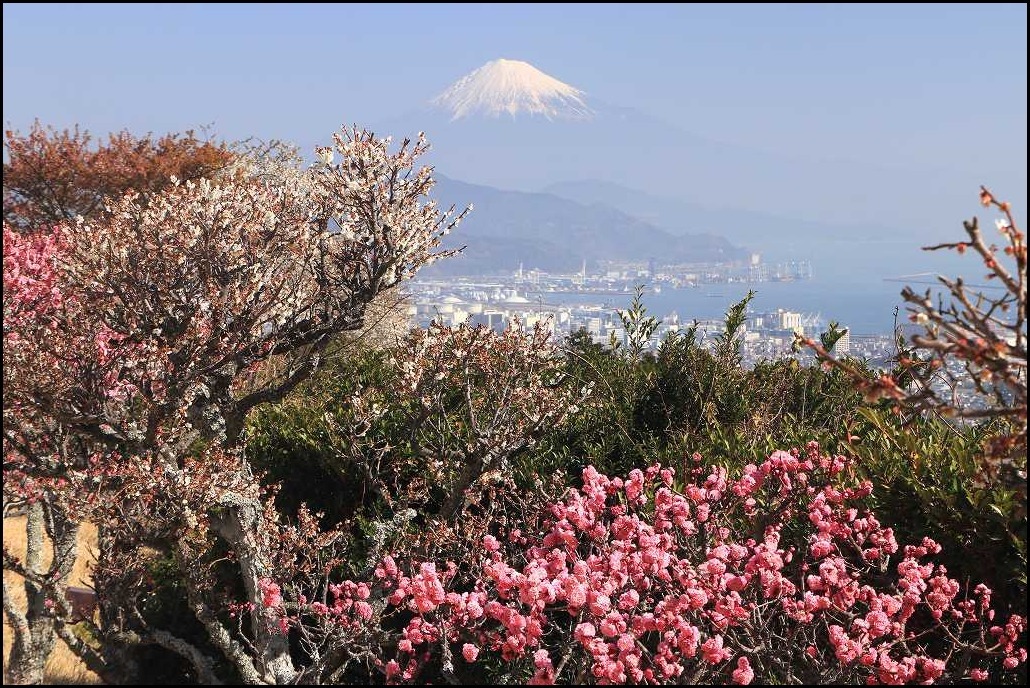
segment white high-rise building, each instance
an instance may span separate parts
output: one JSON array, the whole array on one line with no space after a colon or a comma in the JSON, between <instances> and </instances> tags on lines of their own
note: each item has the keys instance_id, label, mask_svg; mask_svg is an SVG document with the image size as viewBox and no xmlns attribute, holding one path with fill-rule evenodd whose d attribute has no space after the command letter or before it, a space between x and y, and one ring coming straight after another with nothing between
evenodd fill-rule
<instances>
[{"instance_id":1,"label":"white high-rise building","mask_svg":"<svg viewBox=\"0 0 1030 688\"><path fill-rule=\"evenodd\" d=\"M845 330L845 332L836 343L834 347L833 352L837 354L846 354L850 353L851 345L850 330Z\"/></svg>"},{"instance_id":2,"label":"white high-rise building","mask_svg":"<svg viewBox=\"0 0 1030 688\"><path fill-rule=\"evenodd\" d=\"M799 334L804 334L801 313L779 309L777 313L779 324L779 329L784 330L791 330Z\"/></svg>"}]
</instances>

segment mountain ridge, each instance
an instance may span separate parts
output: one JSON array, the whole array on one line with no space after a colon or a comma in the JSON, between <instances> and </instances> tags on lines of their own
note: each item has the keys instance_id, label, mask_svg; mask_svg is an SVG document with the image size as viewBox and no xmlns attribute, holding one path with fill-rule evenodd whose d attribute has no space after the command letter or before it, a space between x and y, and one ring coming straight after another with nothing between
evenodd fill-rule
<instances>
[{"instance_id":1,"label":"mountain ridge","mask_svg":"<svg viewBox=\"0 0 1030 688\"><path fill-rule=\"evenodd\" d=\"M474 209L458 228L444 239L443 248L467 247L464 254L435 264L424 270L428 275L493 273L516 270L522 263L524 269L538 268L548 272L577 272L585 259L591 270L601 260L659 260L666 263L744 260L747 252L718 236L702 234L675 235L614 208L600 204L585 205L553 194L507 190L460 181L438 174L433 195L443 207L473 205Z\"/></svg>"}]
</instances>

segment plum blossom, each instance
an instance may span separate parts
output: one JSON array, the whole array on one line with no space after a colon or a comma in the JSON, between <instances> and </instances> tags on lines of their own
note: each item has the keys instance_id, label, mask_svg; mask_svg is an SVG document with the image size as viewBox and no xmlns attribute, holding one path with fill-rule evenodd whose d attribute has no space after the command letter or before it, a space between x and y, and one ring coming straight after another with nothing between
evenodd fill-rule
<instances>
[{"instance_id":1,"label":"plum blossom","mask_svg":"<svg viewBox=\"0 0 1030 688\"><path fill-rule=\"evenodd\" d=\"M748 685L754 680L754 673L747 658L742 656L738 658L736 667L732 673L733 682L738 685Z\"/></svg>"}]
</instances>

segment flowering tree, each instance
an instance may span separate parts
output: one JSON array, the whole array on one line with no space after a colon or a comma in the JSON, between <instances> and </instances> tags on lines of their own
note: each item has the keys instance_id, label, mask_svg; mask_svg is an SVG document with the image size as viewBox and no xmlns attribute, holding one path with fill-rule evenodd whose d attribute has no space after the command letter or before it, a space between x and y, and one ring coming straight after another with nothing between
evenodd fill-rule
<instances>
[{"instance_id":1,"label":"flowering tree","mask_svg":"<svg viewBox=\"0 0 1030 688\"><path fill-rule=\"evenodd\" d=\"M696 454L679 483L674 469L655 466L613 480L586 467L581 488L549 506L538 521L496 526L462 565L384 558L374 572L374 583L346 582L329 586L323 599L309 603L275 581L266 585L296 602L279 609L286 627L302 626L314 618L329 619L350 630L352 646L367 648L365 656L391 682L484 680L479 665L516 682L631 683L903 683L995 679L1026 661L1024 617L995 620L987 586L966 589L931 559L941 548L930 538L904 548L863 504L873 487L867 482L848 486L849 461L844 457L824 455L813 442L805 452L777 452L732 480L724 468L704 467ZM374 613L385 598L386 624Z\"/></svg>"},{"instance_id":2,"label":"flowering tree","mask_svg":"<svg viewBox=\"0 0 1030 688\"><path fill-rule=\"evenodd\" d=\"M3 246L4 280L3 412L4 416L4 511L21 507L25 511L27 552L23 560L4 549L4 571L12 570L23 577L27 604L24 610L15 605L4 577L4 613L14 632L7 679L19 683L41 683L44 664L55 643L55 600L63 601L68 578L77 555L78 523L65 512L48 484L63 480L64 472L89 451L88 443L30 401L38 390L52 390L58 394L69 394L73 372L96 364L93 334L83 329L59 330L54 320L67 317L74 326L85 322L79 302L62 298L53 260L63 244L55 234L30 237L13 232L5 225ZM61 358L35 356L37 343L61 341ZM50 565L45 566L45 532L50 538L52 553Z\"/></svg>"},{"instance_id":3,"label":"flowering tree","mask_svg":"<svg viewBox=\"0 0 1030 688\"><path fill-rule=\"evenodd\" d=\"M76 297L61 298L54 262L67 245L60 235L49 230L55 225L103 212L105 198L119 196L132 188L152 195L171 184L171 177L199 179L226 167L235 156L226 145L200 141L194 134L136 137L126 132L111 135L107 142L93 147L90 134L79 129L59 132L36 123L26 137L10 130L6 131L4 173L4 382L5 509L23 508L26 514L26 532L29 551L23 562L5 553L4 567L23 575L28 603L25 611L16 608L5 593L5 610L16 636L9 675L19 682L40 682L44 663L54 642L53 623L62 617L54 605L62 606L67 575L77 555L76 536L79 525L63 510L67 505L31 475L58 476L90 454L89 442L32 402L39 393L67 397L76 386L72 381L79 373L97 382L105 376L96 374L106 363L96 346L103 332L97 329L90 310ZM51 564L44 568L45 530L52 544ZM38 356L37 342L60 355ZM27 473L23 457L32 457L32 469ZM75 404L90 404L80 393Z\"/></svg>"},{"instance_id":4,"label":"flowering tree","mask_svg":"<svg viewBox=\"0 0 1030 688\"><path fill-rule=\"evenodd\" d=\"M97 451L77 457L81 479L70 483L105 487L71 493L78 504L111 507L104 490L133 482L123 467L155 462L185 493L205 495L183 463L201 442L233 448L238 442L246 413L256 405L281 398L318 368L321 355L339 334L361 327L366 304L444 253L436 250L442 237L461 220L424 200L434 184L430 168L415 165L428 146L423 138L390 152L390 141L353 128L335 136L335 147L321 150L322 163L305 170L278 159L240 158L214 179L178 181L155 195L132 191L108 201L103 212L53 229L52 270L56 277L47 297L78 309L37 308L37 325L51 335L23 337L6 313L34 308L5 291L5 382L8 376L8 335L19 340L9 373L15 384L9 397L5 384L5 450L33 480L46 477L38 454L13 441L16 435L42 434L33 424L40 416L100 445ZM210 518L211 527L235 553L248 597L262 610L260 581L272 567L261 533L273 532L248 463L232 453L209 453L227 487L217 501L194 501L207 510L193 519ZM296 674L286 644L256 616L249 648L228 642L203 606L193 608L212 639L247 680L288 681ZM102 535L101 570L122 535L130 543L158 527L144 519L127 517L147 505L158 508L161 492L138 493L132 509L107 520L109 539ZM33 372L37 361L52 371L71 359L79 361L59 385ZM122 636L135 620L114 609L105 617L116 622L115 627L97 630ZM7 254L5 240L5 279L19 270L31 252ZM201 673L208 670L193 650L168 640ZM275 359L277 375L259 375L261 365ZM74 348L84 341L93 347L80 360ZM8 430L8 407L19 412Z\"/></svg>"},{"instance_id":5,"label":"flowering tree","mask_svg":"<svg viewBox=\"0 0 1030 688\"><path fill-rule=\"evenodd\" d=\"M345 418L328 417L335 437L332 441L343 461L358 464L373 490L392 508L400 510L413 506L436 514L444 523L452 520L470 496L468 490L491 475L500 480L511 474L511 462L536 443L543 433L576 411L589 389L575 390L566 384L565 363L549 332L538 324L527 331L516 325L498 334L486 327L465 325L454 328L432 323L427 329L415 329L389 353L390 376L384 384L362 386L354 395ZM373 430L385 426L385 432Z\"/></svg>"},{"instance_id":6,"label":"flowering tree","mask_svg":"<svg viewBox=\"0 0 1030 688\"><path fill-rule=\"evenodd\" d=\"M899 355L897 374L870 380L850 362L838 360L813 341L806 342L823 362L850 372L854 380L869 398L885 397L914 414L931 413L968 421L989 421L991 430L981 464L986 482L1014 490L1021 498L1021 517L1026 517L1027 382L1027 248L1024 234L1017 226L1009 203L998 201L987 188L981 188L981 204L999 210L1002 216L994 222L1004 241L1003 248L985 238L976 217L963 223L968 239L931 246L924 250L955 250L961 254L971 249L982 261L994 294L969 284L961 278L938 277L951 302L935 301L929 289L921 294L906 286L901 295L910 305L910 320L925 329L912 338L913 349Z\"/></svg>"}]
</instances>

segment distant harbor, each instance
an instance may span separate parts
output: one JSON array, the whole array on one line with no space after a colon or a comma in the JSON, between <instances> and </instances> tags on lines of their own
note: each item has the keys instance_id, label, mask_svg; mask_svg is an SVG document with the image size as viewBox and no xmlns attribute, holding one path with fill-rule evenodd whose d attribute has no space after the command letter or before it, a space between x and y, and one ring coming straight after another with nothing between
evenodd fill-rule
<instances>
[{"instance_id":1,"label":"distant harbor","mask_svg":"<svg viewBox=\"0 0 1030 688\"><path fill-rule=\"evenodd\" d=\"M637 287L643 285L643 302L649 314L664 319L676 319L681 322L722 320L728 308L745 297L750 289L756 293L750 307L753 312L774 312L778 310L798 313L808 332L835 321L855 334L873 336L892 334L895 326L895 309L900 324L905 323L907 314L896 283L859 276L848 278L829 273L817 273L808 260L787 260L765 264L757 253L744 263L660 265L655 261L601 261L588 271L586 263L575 273L553 274L520 265L509 273L484 276L461 276L417 279L412 288L425 304L449 296L468 304L478 303L485 305L505 303L568 313L569 322L576 320L575 312L589 313L591 318L628 308Z\"/></svg>"},{"instance_id":2,"label":"distant harbor","mask_svg":"<svg viewBox=\"0 0 1030 688\"><path fill-rule=\"evenodd\" d=\"M543 295L558 294L581 295L616 296L632 296L634 291L625 289L605 289L603 288L593 289L581 287L575 288L551 288L544 290L528 290L524 293L528 295ZM654 290L644 288L646 292L654 293Z\"/></svg>"}]
</instances>

